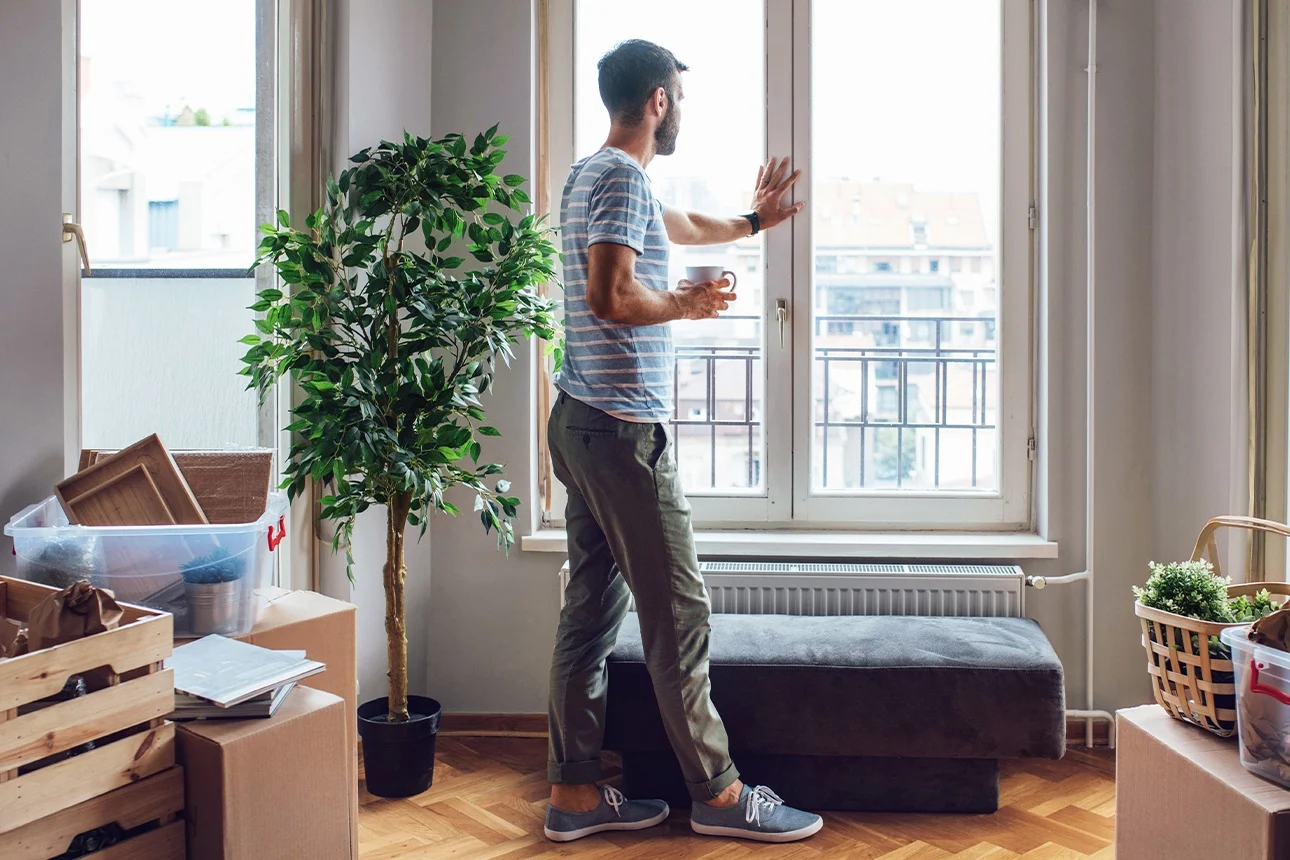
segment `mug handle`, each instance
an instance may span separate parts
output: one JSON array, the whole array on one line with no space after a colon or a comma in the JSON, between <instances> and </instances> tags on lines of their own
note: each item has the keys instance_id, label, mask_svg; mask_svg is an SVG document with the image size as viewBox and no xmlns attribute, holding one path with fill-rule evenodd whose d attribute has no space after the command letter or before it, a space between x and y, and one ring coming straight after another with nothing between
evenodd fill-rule
<instances>
[{"instance_id":1,"label":"mug handle","mask_svg":"<svg viewBox=\"0 0 1290 860\"><path fill-rule=\"evenodd\" d=\"M734 290L737 284L737 276L733 271L727 270L722 272L722 278L728 277L731 282L730 290Z\"/></svg>"}]
</instances>

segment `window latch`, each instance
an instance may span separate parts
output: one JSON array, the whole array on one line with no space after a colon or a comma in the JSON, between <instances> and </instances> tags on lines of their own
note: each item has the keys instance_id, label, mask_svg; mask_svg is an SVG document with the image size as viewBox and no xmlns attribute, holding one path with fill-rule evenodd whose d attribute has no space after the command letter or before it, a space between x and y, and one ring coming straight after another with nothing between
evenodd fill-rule
<instances>
[{"instance_id":1,"label":"window latch","mask_svg":"<svg viewBox=\"0 0 1290 860\"><path fill-rule=\"evenodd\" d=\"M84 232L81 226L73 221L71 213L62 213L62 239L63 243L70 242L74 237L78 245L79 253L83 263L84 274L91 275L91 267L88 257Z\"/></svg>"},{"instance_id":2,"label":"window latch","mask_svg":"<svg viewBox=\"0 0 1290 860\"><path fill-rule=\"evenodd\" d=\"M778 299L776 302L776 309L775 314L778 325L780 347L782 351L785 347L785 329L788 318L788 305L786 299Z\"/></svg>"}]
</instances>

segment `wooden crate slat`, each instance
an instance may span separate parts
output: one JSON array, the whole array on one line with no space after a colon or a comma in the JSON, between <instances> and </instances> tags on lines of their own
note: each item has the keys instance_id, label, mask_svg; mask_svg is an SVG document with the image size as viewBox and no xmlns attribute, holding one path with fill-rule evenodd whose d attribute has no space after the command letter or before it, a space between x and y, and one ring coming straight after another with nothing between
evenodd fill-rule
<instances>
[{"instance_id":1,"label":"wooden crate slat","mask_svg":"<svg viewBox=\"0 0 1290 860\"><path fill-rule=\"evenodd\" d=\"M173 766L175 762L174 725L166 722L160 727L127 737L113 743L0 784L0 833L5 833L71 806L140 780Z\"/></svg>"},{"instance_id":2,"label":"wooden crate slat","mask_svg":"<svg viewBox=\"0 0 1290 860\"><path fill-rule=\"evenodd\" d=\"M6 722L0 732L0 771L21 767L49 756L170 714L174 706L173 671L165 670L47 707Z\"/></svg>"},{"instance_id":3,"label":"wooden crate slat","mask_svg":"<svg viewBox=\"0 0 1290 860\"><path fill-rule=\"evenodd\" d=\"M0 855L7 860L47 860L64 852L75 836L115 822L127 830L155 820L163 820L182 812L184 807L183 769L175 767L156 775L60 811L0 836Z\"/></svg>"},{"instance_id":4,"label":"wooden crate slat","mask_svg":"<svg viewBox=\"0 0 1290 860\"><path fill-rule=\"evenodd\" d=\"M59 590L51 587L16 579L0 578L0 615L24 622L28 620L30 612L41 602ZM124 603L120 606L124 613L120 623L122 627L146 618L157 619L166 617L164 612L130 604Z\"/></svg>"},{"instance_id":5,"label":"wooden crate slat","mask_svg":"<svg viewBox=\"0 0 1290 860\"><path fill-rule=\"evenodd\" d=\"M0 662L0 712L35 702L60 692L69 677L106 665L119 674L165 660L173 652L173 619L167 614L144 619L117 629Z\"/></svg>"},{"instance_id":6,"label":"wooden crate slat","mask_svg":"<svg viewBox=\"0 0 1290 860\"><path fill-rule=\"evenodd\" d=\"M159 829L147 833L109 847L89 855L94 860L186 860L186 842L185 823L181 820L163 826Z\"/></svg>"}]
</instances>

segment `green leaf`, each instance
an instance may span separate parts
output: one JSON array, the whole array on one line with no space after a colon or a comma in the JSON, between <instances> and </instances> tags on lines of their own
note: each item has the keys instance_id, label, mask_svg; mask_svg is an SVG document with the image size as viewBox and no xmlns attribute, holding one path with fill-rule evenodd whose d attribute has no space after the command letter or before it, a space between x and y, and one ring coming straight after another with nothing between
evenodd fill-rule
<instances>
[{"instance_id":1,"label":"green leaf","mask_svg":"<svg viewBox=\"0 0 1290 860\"><path fill-rule=\"evenodd\" d=\"M245 345L254 346L259 344L263 341L258 335L252 334L241 338L238 342Z\"/></svg>"},{"instance_id":2,"label":"green leaf","mask_svg":"<svg viewBox=\"0 0 1290 860\"><path fill-rule=\"evenodd\" d=\"M284 210L278 210L277 215L278 224L285 228L289 228L290 224L289 214Z\"/></svg>"},{"instance_id":3,"label":"green leaf","mask_svg":"<svg viewBox=\"0 0 1290 860\"><path fill-rule=\"evenodd\" d=\"M524 176L517 174L510 174L503 177L504 184L510 187L516 187L522 185L527 181Z\"/></svg>"},{"instance_id":4,"label":"green leaf","mask_svg":"<svg viewBox=\"0 0 1290 860\"><path fill-rule=\"evenodd\" d=\"M491 426L482 426L478 428L478 432L482 435L492 437L500 437L501 435L500 431Z\"/></svg>"}]
</instances>

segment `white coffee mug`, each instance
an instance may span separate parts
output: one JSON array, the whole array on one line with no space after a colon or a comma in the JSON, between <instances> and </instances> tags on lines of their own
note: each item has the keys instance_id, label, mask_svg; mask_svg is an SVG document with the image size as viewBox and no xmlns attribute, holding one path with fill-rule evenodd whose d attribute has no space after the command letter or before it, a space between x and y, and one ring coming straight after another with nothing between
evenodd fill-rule
<instances>
[{"instance_id":1,"label":"white coffee mug","mask_svg":"<svg viewBox=\"0 0 1290 860\"><path fill-rule=\"evenodd\" d=\"M708 265L704 266L686 266L686 279L693 283L700 283L708 281L718 281L724 278L728 278L730 282L730 289L734 289L738 279L733 271L725 270L721 265Z\"/></svg>"}]
</instances>

